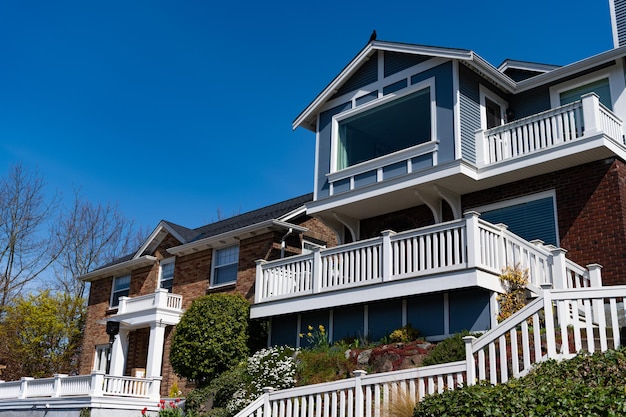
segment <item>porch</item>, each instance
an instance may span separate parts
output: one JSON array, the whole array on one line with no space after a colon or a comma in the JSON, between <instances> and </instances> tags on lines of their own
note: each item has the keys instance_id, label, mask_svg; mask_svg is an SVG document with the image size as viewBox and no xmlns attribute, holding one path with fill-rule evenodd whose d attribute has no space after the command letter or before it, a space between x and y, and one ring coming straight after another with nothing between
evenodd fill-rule
<instances>
[{"instance_id":1,"label":"porch","mask_svg":"<svg viewBox=\"0 0 626 417\"><path fill-rule=\"evenodd\" d=\"M471 287L478 287L498 292L502 291L499 276L504 267L517 265L528 270L530 284L528 288L536 294L540 293L540 284L551 283L556 288L577 288L601 285L600 266L591 264L587 269L577 265L565 257L565 250L537 242L528 242L507 230L506 225L495 225L479 218L479 213L467 212L462 219L398 233L386 231L379 237L271 262L257 261L255 302L251 307L251 317L257 318L394 298L403 296L424 294Z\"/></svg>"}]
</instances>

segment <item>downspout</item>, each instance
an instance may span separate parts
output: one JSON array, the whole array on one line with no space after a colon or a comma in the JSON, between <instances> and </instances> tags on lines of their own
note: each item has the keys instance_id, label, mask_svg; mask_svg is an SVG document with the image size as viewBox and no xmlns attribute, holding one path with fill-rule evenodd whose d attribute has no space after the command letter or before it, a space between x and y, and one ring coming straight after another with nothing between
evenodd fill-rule
<instances>
[{"instance_id":1,"label":"downspout","mask_svg":"<svg viewBox=\"0 0 626 417\"><path fill-rule=\"evenodd\" d=\"M281 250L280 259L283 259L284 257L286 243L286 239L289 235L293 233L293 228L290 227L285 235L282 237L281 242Z\"/></svg>"}]
</instances>

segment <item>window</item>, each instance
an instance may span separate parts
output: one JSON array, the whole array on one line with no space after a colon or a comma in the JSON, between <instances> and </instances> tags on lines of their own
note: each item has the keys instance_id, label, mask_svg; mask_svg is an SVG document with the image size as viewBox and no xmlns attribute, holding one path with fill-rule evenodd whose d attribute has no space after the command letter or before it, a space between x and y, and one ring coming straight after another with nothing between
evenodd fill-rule
<instances>
[{"instance_id":1,"label":"window","mask_svg":"<svg viewBox=\"0 0 626 417\"><path fill-rule=\"evenodd\" d=\"M223 285L235 282L237 278L239 251L239 246L232 246L221 249L216 249L214 252L213 263L212 284L216 286Z\"/></svg>"},{"instance_id":2,"label":"window","mask_svg":"<svg viewBox=\"0 0 626 417\"><path fill-rule=\"evenodd\" d=\"M129 294L130 285L131 277L130 275L125 275L127 276L115 277L113 283L113 287L111 299L111 307L117 307L119 304L119 297L127 297Z\"/></svg>"},{"instance_id":3,"label":"window","mask_svg":"<svg viewBox=\"0 0 626 417\"><path fill-rule=\"evenodd\" d=\"M564 91L559 94L560 105L564 105L570 103L580 100L582 95L592 92L596 93L599 97L600 102L610 109L612 108L612 104L608 77L600 80L579 86L569 90Z\"/></svg>"},{"instance_id":4,"label":"window","mask_svg":"<svg viewBox=\"0 0 626 417\"><path fill-rule=\"evenodd\" d=\"M108 361L110 353L110 348L109 344L104 344L102 345L97 345L96 347L93 371L99 371L106 372L107 370Z\"/></svg>"},{"instance_id":5,"label":"window","mask_svg":"<svg viewBox=\"0 0 626 417\"><path fill-rule=\"evenodd\" d=\"M302 245L302 254L308 254L312 253L316 249L322 249L326 248L326 246L325 242L319 241L316 239L311 238L311 237L306 236L303 238Z\"/></svg>"},{"instance_id":6,"label":"window","mask_svg":"<svg viewBox=\"0 0 626 417\"><path fill-rule=\"evenodd\" d=\"M559 245L555 196L554 191L548 191L486 206L471 209L481 213L481 218L494 224L503 223L507 225L509 230L514 233L527 240L541 239L545 244Z\"/></svg>"},{"instance_id":7,"label":"window","mask_svg":"<svg viewBox=\"0 0 626 417\"><path fill-rule=\"evenodd\" d=\"M336 134L337 159L336 168L341 169L423 143L431 141L433 135L431 110L434 99L432 97L434 88L429 86L416 92L405 95L399 98L391 99L368 109L362 110L348 117L337 119Z\"/></svg>"},{"instance_id":8,"label":"window","mask_svg":"<svg viewBox=\"0 0 626 417\"><path fill-rule=\"evenodd\" d=\"M480 90L481 118L481 129L489 129L500 126L505 123L505 112L508 107L508 103L494 94L489 90L481 85Z\"/></svg>"},{"instance_id":9,"label":"window","mask_svg":"<svg viewBox=\"0 0 626 417\"><path fill-rule=\"evenodd\" d=\"M159 288L163 288L168 290L170 292L172 291L174 275L175 257L165 259L161 260L160 265L160 277L159 281L160 283Z\"/></svg>"}]
</instances>

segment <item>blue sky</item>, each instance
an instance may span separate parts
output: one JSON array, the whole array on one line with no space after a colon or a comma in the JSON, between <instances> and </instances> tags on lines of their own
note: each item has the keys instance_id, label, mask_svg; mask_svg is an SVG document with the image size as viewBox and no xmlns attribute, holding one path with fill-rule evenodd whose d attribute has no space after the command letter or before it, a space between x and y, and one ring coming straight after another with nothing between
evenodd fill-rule
<instances>
[{"instance_id":1,"label":"blue sky","mask_svg":"<svg viewBox=\"0 0 626 417\"><path fill-rule=\"evenodd\" d=\"M530 0L515 3L489 0L479 1L266 1L64 1L0 0L0 171L4 174L10 165L20 162L30 169L37 169L46 180L49 189L70 198L75 187L91 202L116 202L123 213L150 232L162 218L192 228L217 220L218 211L225 217L313 191L314 134L302 129L291 131L291 122L365 45L373 28L381 40L471 49L496 66L507 58L564 65L612 48L608 1Z\"/></svg>"}]
</instances>

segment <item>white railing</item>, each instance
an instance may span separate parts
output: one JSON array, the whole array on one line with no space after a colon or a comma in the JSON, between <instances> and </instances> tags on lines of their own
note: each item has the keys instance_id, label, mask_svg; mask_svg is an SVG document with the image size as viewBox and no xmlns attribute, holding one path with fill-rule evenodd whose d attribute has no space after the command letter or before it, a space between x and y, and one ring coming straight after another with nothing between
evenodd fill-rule
<instances>
[{"instance_id":1,"label":"white railing","mask_svg":"<svg viewBox=\"0 0 626 417\"><path fill-rule=\"evenodd\" d=\"M608 109L600 103L597 95L591 93L583 96L581 100L484 131L480 130L476 132L476 138L478 161L479 166L495 163L503 160L512 159L538 151L550 148L597 134L602 133L624 146L623 127L623 122Z\"/></svg>"},{"instance_id":2,"label":"white railing","mask_svg":"<svg viewBox=\"0 0 626 417\"><path fill-rule=\"evenodd\" d=\"M402 174L407 174L414 171L414 165L419 158L428 158L427 166L433 166L437 165L438 141L434 140L376 158L327 174L328 181L330 187L329 191L330 195L358 188L360 183L357 178L369 175L370 180L365 182L367 184L374 182L382 182L398 175L392 167L401 169Z\"/></svg>"},{"instance_id":3,"label":"white railing","mask_svg":"<svg viewBox=\"0 0 626 417\"><path fill-rule=\"evenodd\" d=\"M626 286L572 288L568 289L551 289L551 284L542 284L539 296L531 302L526 307L478 338L468 336L464 338L466 349L466 360L439 365L368 375L363 371L355 371L355 378L277 391L266 390L262 396L238 413L235 417L376 417L389 415L390 406L396 397L404 397L416 402L428 395L487 380L493 384L503 383L514 377L522 376L531 369L534 364L550 359L566 359L581 351L605 351L620 346L619 325L626 320L626 311L622 300L626 298Z\"/></svg>"},{"instance_id":4,"label":"white railing","mask_svg":"<svg viewBox=\"0 0 626 417\"><path fill-rule=\"evenodd\" d=\"M118 309L118 314L133 313L140 312L156 308L171 309L181 311L182 309L182 296L177 294L170 294L167 289L159 288L154 293L131 298L127 297L120 297Z\"/></svg>"},{"instance_id":5,"label":"white railing","mask_svg":"<svg viewBox=\"0 0 626 417\"><path fill-rule=\"evenodd\" d=\"M105 375L99 371L89 375L70 376L58 374L51 378L36 379L28 377L23 378L19 381L5 382L0 382L0 400L7 399L59 398L64 397L89 396L95 397L114 396L154 399L159 399L160 378L134 378L130 377Z\"/></svg>"},{"instance_id":6,"label":"white railing","mask_svg":"<svg viewBox=\"0 0 626 417\"><path fill-rule=\"evenodd\" d=\"M594 270L595 282L590 284L590 271L573 263L565 258L565 250L536 243L531 243L508 231L504 225L494 225L480 219L478 213L468 212L463 219L399 233L384 231L381 237L357 242L328 249L315 250L312 254L296 256L272 262L257 261L255 303L334 291L466 269L480 269L498 276L506 266L517 266L528 271L531 288L537 290L541 283L550 282L558 288L572 288L602 285L598 270Z\"/></svg>"}]
</instances>

